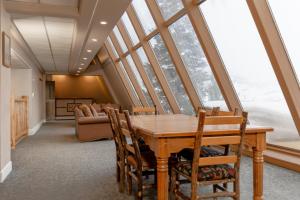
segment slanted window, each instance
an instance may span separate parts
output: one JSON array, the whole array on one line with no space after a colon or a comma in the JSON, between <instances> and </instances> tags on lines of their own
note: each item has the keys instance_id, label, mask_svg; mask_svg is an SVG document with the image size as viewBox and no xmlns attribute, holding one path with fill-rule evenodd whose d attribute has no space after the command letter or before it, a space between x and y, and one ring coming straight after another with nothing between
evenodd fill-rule
<instances>
[{"instance_id":1,"label":"slanted window","mask_svg":"<svg viewBox=\"0 0 300 200\"><path fill-rule=\"evenodd\" d=\"M147 5L145 1L146 0L133 0L132 3L133 6L141 24L143 28L146 35L147 35L156 29L156 25L154 21Z\"/></svg>"},{"instance_id":2,"label":"slanted window","mask_svg":"<svg viewBox=\"0 0 300 200\"><path fill-rule=\"evenodd\" d=\"M108 37L107 40L112 49L113 53L116 58L119 58L118 54L112 42L110 37Z\"/></svg>"},{"instance_id":3,"label":"slanted window","mask_svg":"<svg viewBox=\"0 0 300 200\"><path fill-rule=\"evenodd\" d=\"M165 77L168 82L171 89L174 95L182 113L187 114L194 114L194 110L192 106L191 102L188 96L181 80L171 59L168 51L160 35L159 34L155 36L150 40L150 44L161 68L164 73Z\"/></svg>"},{"instance_id":4,"label":"slanted window","mask_svg":"<svg viewBox=\"0 0 300 200\"><path fill-rule=\"evenodd\" d=\"M117 26L115 26L113 30L114 33L118 41L123 53L127 52L128 50L126 45Z\"/></svg>"},{"instance_id":5,"label":"slanted window","mask_svg":"<svg viewBox=\"0 0 300 200\"><path fill-rule=\"evenodd\" d=\"M160 8L162 14L164 19L166 20L173 16L174 15L183 8L182 0L156 0L157 3Z\"/></svg>"},{"instance_id":6,"label":"slanted window","mask_svg":"<svg viewBox=\"0 0 300 200\"><path fill-rule=\"evenodd\" d=\"M125 26L130 37L133 44L134 45L138 44L139 43L139 39L133 26L126 12L125 12L122 17L122 20Z\"/></svg>"},{"instance_id":7,"label":"slanted window","mask_svg":"<svg viewBox=\"0 0 300 200\"><path fill-rule=\"evenodd\" d=\"M143 48L142 47L138 49L137 50L137 54L138 54L144 68L147 75L153 86L155 92L158 97L163 108L166 113L172 113L172 110L167 99L163 90L151 65L149 61Z\"/></svg>"},{"instance_id":8,"label":"slanted window","mask_svg":"<svg viewBox=\"0 0 300 200\"><path fill-rule=\"evenodd\" d=\"M170 26L169 30L173 38L177 48L184 63L186 68L200 99L205 107L213 107L218 106L226 110L228 109L218 85L215 79L212 71L200 44L198 40L192 25L188 17L185 15Z\"/></svg>"},{"instance_id":9,"label":"slanted window","mask_svg":"<svg viewBox=\"0 0 300 200\"><path fill-rule=\"evenodd\" d=\"M251 124L274 127L275 133L267 135L269 143L279 144L287 139L299 138L298 133L276 77L250 12L246 1L236 0L209 0L199 6L202 11L221 55L245 111L249 111L249 119Z\"/></svg>"},{"instance_id":10,"label":"slanted window","mask_svg":"<svg viewBox=\"0 0 300 200\"><path fill-rule=\"evenodd\" d=\"M131 56L129 54L126 58L127 61L131 69L134 74L137 81L140 87L141 88L144 95L148 104L148 105L152 106L154 105L152 100L145 85L143 80L133 60Z\"/></svg>"}]
</instances>

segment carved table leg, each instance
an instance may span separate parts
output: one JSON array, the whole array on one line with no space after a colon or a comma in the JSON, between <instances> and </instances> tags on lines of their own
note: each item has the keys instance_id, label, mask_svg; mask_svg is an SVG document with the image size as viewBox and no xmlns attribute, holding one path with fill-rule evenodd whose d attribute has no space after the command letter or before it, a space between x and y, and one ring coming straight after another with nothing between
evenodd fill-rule
<instances>
[{"instance_id":1,"label":"carved table leg","mask_svg":"<svg viewBox=\"0 0 300 200\"><path fill-rule=\"evenodd\" d=\"M157 160L157 190L158 200L168 200L168 179L169 181L168 172L168 157L162 158L163 157L158 157Z\"/></svg>"},{"instance_id":2,"label":"carved table leg","mask_svg":"<svg viewBox=\"0 0 300 200\"><path fill-rule=\"evenodd\" d=\"M264 199L263 194L263 166L264 162L263 151L259 150L258 150L255 148L253 148L253 186L254 194L253 199L256 200L262 200Z\"/></svg>"}]
</instances>

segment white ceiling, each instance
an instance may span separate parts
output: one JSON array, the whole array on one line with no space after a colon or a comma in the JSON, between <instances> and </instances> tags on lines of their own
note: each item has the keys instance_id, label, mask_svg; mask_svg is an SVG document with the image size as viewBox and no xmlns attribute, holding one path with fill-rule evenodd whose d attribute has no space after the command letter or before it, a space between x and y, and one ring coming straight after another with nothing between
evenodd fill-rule
<instances>
[{"instance_id":1,"label":"white ceiling","mask_svg":"<svg viewBox=\"0 0 300 200\"><path fill-rule=\"evenodd\" d=\"M101 47L114 26L120 18L132 0L40 0L6 0L4 4L11 14L13 22L27 44L46 73L55 74L64 74L66 73L75 74L79 67L83 68L82 71L85 71ZM104 26L100 25L99 21L106 21L109 23ZM98 41L92 41L95 37ZM86 51L91 49L91 53Z\"/></svg>"}]
</instances>

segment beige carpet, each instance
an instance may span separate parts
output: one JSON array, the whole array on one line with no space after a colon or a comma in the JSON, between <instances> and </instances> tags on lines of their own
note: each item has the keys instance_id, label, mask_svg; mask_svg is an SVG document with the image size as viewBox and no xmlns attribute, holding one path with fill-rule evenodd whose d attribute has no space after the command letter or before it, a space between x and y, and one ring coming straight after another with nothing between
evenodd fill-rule
<instances>
[{"instance_id":1,"label":"beige carpet","mask_svg":"<svg viewBox=\"0 0 300 200\"><path fill-rule=\"evenodd\" d=\"M86 143L82 143L78 142L74 135L73 122L60 122L58 123L46 123L37 134L22 141L12 153L13 171L4 184L0 184L0 200L127 200L135 198L118 192L115 176L114 145L113 141L102 141ZM266 164L264 180L265 188L265 200L300 200L300 174L274 166ZM241 172L241 200L252 200L252 166L251 159L247 158L243 158ZM154 199L155 191L151 191L146 199Z\"/></svg>"}]
</instances>

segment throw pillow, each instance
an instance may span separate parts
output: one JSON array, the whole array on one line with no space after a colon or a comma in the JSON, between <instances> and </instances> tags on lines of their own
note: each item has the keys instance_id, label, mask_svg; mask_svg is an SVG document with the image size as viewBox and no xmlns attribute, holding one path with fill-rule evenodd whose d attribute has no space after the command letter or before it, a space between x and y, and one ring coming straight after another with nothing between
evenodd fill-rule
<instances>
[{"instance_id":1,"label":"throw pillow","mask_svg":"<svg viewBox=\"0 0 300 200\"><path fill-rule=\"evenodd\" d=\"M97 117L98 115L97 111L96 110L93 106L94 105L90 105L90 110L91 110L94 117Z\"/></svg>"},{"instance_id":2,"label":"throw pillow","mask_svg":"<svg viewBox=\"0 0 300 200\"><path fill-rule=\"evenodd\" d=\"M83 105L82 108L82 110L85 116L88 117L93 117L93 115L90 109L87 105Z\"/></svg>"}]
</instances>

